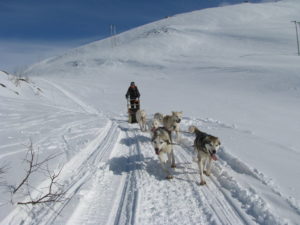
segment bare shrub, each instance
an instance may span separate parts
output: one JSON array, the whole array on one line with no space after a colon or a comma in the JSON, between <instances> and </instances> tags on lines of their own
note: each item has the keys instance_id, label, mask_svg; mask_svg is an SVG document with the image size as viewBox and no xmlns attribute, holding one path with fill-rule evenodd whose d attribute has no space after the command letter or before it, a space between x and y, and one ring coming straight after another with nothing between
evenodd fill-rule
<instances>
[{"instance_id":1,"label":"bare shrub","mask_svg":"<svg viewBox=\"0 0 300 225\"><path fill-rule=\"evenodd\" d=\"M33 198L29 190L28 194L30 199L29 201L22 201L16 203L19 205L25 205L32 204L32 205L44 203L55 202L60 202L65 200L64 195L65 195L65 191L62 190L58 187L63 187L56 181L61 172L61 170L57 173L55 173L51 174L50 171L48 171L50 180L47 192L35 198Z\"/></svg>"},{"instance_id":2,"label":"bare shrub","mask_svg":"<svg viewBox=\"0 0 300 225\"><path fill-rule=\"evenodd\" d=\"M27 168L25 172L25 175L18 185L14 186L10 185L9 188L11 191L12 198L18 192L26 193L24 197L30 200L22 201L17 201L17 205L26 205L31 204L33 205L42 203L55 202L60 202L64 200L65 191L63 190L63 186L58 183L57 181L62 169L57 173L51 172L48 166L48 162L59 155L51 155L44 159L45 160L40 161L38 157L38 151L35 152L33 146L32 142L31 140L28 146L28 150L26 156L24 160L27 164ZM48 177L49 181L49 185L46 186L47 191L37 190L40 194L36 195L33 198L32 191L33 187L30 183L29 179L35 172L45 172ZM11 202L15 202L12 199Z\"/></svg>"},{"instance_id":3,"label":"bare shrub","mask_svg":"<svg viewBox=\"0 0 300 225\"><path fill-rule=\"evenodd\" d=\"M28 77L27 76L17 75L18 76L10 74L9 73L8 78L16 87L20 86L20 83L23 82L29 83L30 81Z\"/></svg>"}]
</instances>

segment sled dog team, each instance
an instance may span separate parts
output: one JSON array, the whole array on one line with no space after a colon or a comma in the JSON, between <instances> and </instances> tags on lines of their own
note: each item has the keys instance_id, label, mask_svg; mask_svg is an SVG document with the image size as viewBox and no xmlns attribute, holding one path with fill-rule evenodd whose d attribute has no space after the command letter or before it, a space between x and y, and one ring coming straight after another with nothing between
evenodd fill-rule
<instances>
[{"instance_id":1,"label":"sled dog team","mask_svg":"<svg viewBox=\"0 0 300 225\"><path fill-rule=\"evenodd\" d=\"M172 112L172 115L163 115L159 113L154 114L154 117L150 124L147 124L146 112L143 110L138 110L136 114L136 118L139 125L142 131L146 131L148 126L150 129L152 140L152 144L154 148L155 152L158 156L161 165L163 170L166 174L166 179L172 179L173 177L169 169L169 167L175 168L176 167L174 154L172 145L174 144L172 140L172 132L176 133L176 140L178 144L180 137L180 129L179 125L182 119L183 113L181 112ZM194 126L190 126L188 132L195 134L194 148L197 153L197 162L200 172L200 185L205 185L206 183L205 179L203 175L210 176L212 164L212 160L217 160L216 153L220 146L220 142L219 138L203 132Z\"/></svg>"}]
</instances>

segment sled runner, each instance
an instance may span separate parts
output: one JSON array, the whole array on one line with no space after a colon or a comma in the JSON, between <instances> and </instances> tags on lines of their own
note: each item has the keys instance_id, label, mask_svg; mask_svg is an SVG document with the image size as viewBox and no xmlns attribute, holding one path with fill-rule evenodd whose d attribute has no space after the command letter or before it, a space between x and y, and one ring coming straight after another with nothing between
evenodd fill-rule
<instances>
[{"instance_id":1,"label":"sled runner","mask_svg":"<svg viewBox=\"0 0 300 225\"><path fill-rule=\"evenodd\" d=\"M140 101L139 99L135 100L133 100L127 99L128 116L128 122L131 123L137 123L136 117L136 113L140 108Z\"/></svg>"}]
</instances>

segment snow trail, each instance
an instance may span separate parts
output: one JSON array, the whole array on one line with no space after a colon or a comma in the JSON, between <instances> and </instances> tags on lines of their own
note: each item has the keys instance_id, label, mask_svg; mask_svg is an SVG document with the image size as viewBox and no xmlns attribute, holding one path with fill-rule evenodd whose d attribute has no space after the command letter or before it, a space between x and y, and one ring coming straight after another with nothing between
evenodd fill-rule
<instances>
[{"instance_id":1,"label":"snow trail","mask_svg":"<svg viewBox=\"0 0 300 225\"><path fill-rule=\"evenodd\" d=\"M260 206L258 202L265 202L264 197L259 195L258 191L253 188L252 195L244 182L244 178L240 180L238 176L233 176L235 167L229 167L233 158L221 150L221 156L214 166L212 175L205 186L199 186L199 175L197 165L193 160L194 155L192 147L193 136L183 133L180 145L174 146L177 168L173 170L174 179L166 181L157 157L154 152L149 134L139 130L137 124L128 124L124 117L115 119L109 120L105 127L98 129L94 139L90 141L88 145L71 158L64 166L60 179L66 191L66 200L60 203L50 204L46 207L39 206L31 207L29 211L18 208L4 219L1 224L41 224L45 225L62 224L74 225L85 224L113 224L117 225L132 224L163 224L167 225L186 224L244 224L248 225L273 223L274 224L284 224L284 220L277 217L271 209ZM194 122L190 119L183 119L184 127ZM243 176L250 176L260 182L259 178L250 174L250 170ZM272 190L266 185L266 189ZM43 182L40 187L45 186Z\"/></svg>"},{"instance_id":2,"label":"snow trail","mask_svg":"<svg viewBox=\"0 0 300 225\"><path fill-rule=\"evenodd\" d=\"M92 114L99 114L99 111L91 106L87 104L83 101L79 99L76 95L66 90L66 89L61 87L61 86L56 83L52 82L48 79L44 79L40 78L38 79L44 82L45 82L54 87L61 92L68 98L74 102L78 105L86 112Z\"/></svg>"}]
</instances>

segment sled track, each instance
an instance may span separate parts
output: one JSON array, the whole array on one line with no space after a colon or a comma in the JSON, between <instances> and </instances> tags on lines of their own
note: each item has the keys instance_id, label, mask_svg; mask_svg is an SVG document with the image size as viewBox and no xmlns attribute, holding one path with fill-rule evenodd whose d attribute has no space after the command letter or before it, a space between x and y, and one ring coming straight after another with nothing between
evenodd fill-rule
<instances>
[{"instance_id":1,"label":"sled track","mask_svg":"<svg viewBox=\"0 0 300 225\"><path fill-rule=\"evenodd\" d=\"M139 156L139 160L143 161L145 167L148 167L148 172L146 168L135 170L134 176L136 180L134 185L138 185L139 191L135 192L137 197L131 201L135 207L131 209L133 214L132 217L135 217L135 220L127 221L122 221L116 220L115 224L139 224L143 223L148 224L181 224L181 221L185 224L196 224L194 218L191 220L185 215L183 220L173 223L171 214L175 212L176 214L176 205L173 205L174 201L180 201L176 196L184 194L181 191L185 189L186 184L183 185L182 181L174 180L168 180L164 179L164 174L158 161L158 159L154 152L150 139L145 133L139 132L134 132L131 134L135 139L134 149L136 147L136 152ZM198 210L197 204L201 203L198 197L196 201L186 198L180 207L187 207L188 209L183 211L192 210L200 215L201 220L198 220L198 223L202 221L208 221L207 217L211 217L203 211L201 206ZM149 204L143 202L145 198L150 204L157 209L157 211L150 213L150 218L145 211L149 211ZM152 216L157 217L154 215L158 212L162 212L161 218L151 219ZM193 194L193 195L198 192L194 186L190 184ZM123 212L125 212L125 207L121 206ZM144 216L148 217L149 220L144 220ZM156 219L162 220L158 223L157 223ZM126 204L125 200L122 205ZM193 204L189 205L192 200Z\"/></svg>"},{"instance_id":2,"label":"sled track","mask_svg":"<svg viewBox=\"0 0 300 225\"><path fill-rule=\"evenodd\" d=\"M108 158L110 153L113 148L117 138L118 138L119 133L117 130L117 124L112 123L109 128L100 133L97 138L101 139L102 135L104 137L94 149L81 164L73 173L78 175L74 176L67 188L67 192L66 197L69 200L59 207L59 209L55 209L56 212L60 213L71 200L72 198L77 192L83 184L90 180L93 175L97 169L101 166L101 162L105 162ZM53 223L57 217L57 215L52 218L45 224L53 224ZM107 130L107 135L102 134Z\"/></svg>"},{"instance_id":3,"label":"sled track","mask_svg":"<svg viewBox=\"0 0 300 225\"><path fill-rule=\"evenodd\" d=\"M198 172L195 174L191 174L187 173L186 177L190 180L196 182L190 182L190 185L197 197L203 203L203 207L208 207L210 212L206 212L211 216L215 216L215 219L218 221L217 224L248 224L246 225L254 224L246 218L240 210L238 210L232 202L228 200L227 196L223 194L222 187L218 186L212 177L208 178L208 177L205 178L209 181L207 185L203 186L199 186L200 180L200 176L198 171L195 167L197 167L196 163L191 163L196 165L192 167ZM175 153L175 155L177 162L187 162L189 161L184 153L183 154L184 150L181 146Z\"/></svg>"},{"instance_id":4,"label":"sled track","mask_svg":"<svg viewBox=\"0 0 300 225\"><path fill-rule=\"evenodd\" d=\"M135 224L135 215L138 207L138 199L139 193L137 189L137 180L141 175L141 171L137 170L136 166L133 166L132 170L127 176L126 174L126 179L120 200L118 203L119 207L117 213L115 217L114 223L115 225L124 224ZM130 156L137 155L137 159L138 161L142 161L143 160L143 156L141 155L141 151L140 146L137 140L134 140L135 144L131 145L129 150L130 152ZM137 132L134 132L134 135L130 135L128 131L126 133L127 138L135 138L133 137L137 135Z\"/></svg>"},{"instance_id":5,"label":"sled track","mask_svg":"<svg viewBox=\"0 0 300 225\"><path fill-rule=\"evenodd\" d=\"M70 218L67 224L70 225L80 225L89 221L89 224L113 224L117 225L122 224L136 224L136 214L138 210L139 194L137 187L137 182L144 172L140 169L140 165L143 161L143 157L139 143L136 139L137 131L129 129L126 132L120 131L120 135L109 159L94 178L93 186L89 191L89 196L85 197L82 202L83 206L79 206L74 213L74 217ZM124 145L124 140L129 143Z\"/></svg>"},{"instance_id":6,"label":"sled track","mask_svg":"<svg viewBox=\"0 0 300 225\"><path fill-rule=\"evenodd\" d=\"M253 224L238 211L226 198L219 187L214 183L209 182L209 187L202 187L197 184L199 180L199 175L196 175L185 173L184 177L176 179L176 174L174 180L169 181L165 180L159 181L163 187L163 183L168 182L165 184L172 185L175 181L174 188L178 187L182 185L181 179L188 180L189 191L192 192L197 204L199 204L198 212L207 219L202 219L208 223L212 222L215 224ZM138 224L136 216L140 210L144 210L139 204L140 198L145 194L143 188L141 191L137 190L138 181L144 179L145 182L152 182L153 177L150 177L145 174L147 170L137 168L135 163L131 168L130 164L128 170L129 171L124 179L123 186L121 187L122 193L118 201L114 201L118 207L112 224L116 225L123 224ZM136 161L146 161L144 156L151 155L153 159L158 161L157 156L154 154L151 143L145 143L138 141L138 136L144 136L143 133L136 131L130 132L126 130L126 137L132 139L134 143L129 146L129 157L136 155ZM175 149L175 154L177 163L185 164L190 161L187 156L183 148L179 147L181 149ZM169 205L168 207L172 207L172 201L176 200L176 195L181 193L177 190L174 197L171 193L169 202L167 195L164 204ZM160 167L156 168L159 173L162 172ZM167 224L171 224L171 222L166 219ZM190 223L194 224L195 222L191 219ZM193 167L189 169L198 170ZM128 160L128 164L133 163ZM159 190L152 190L155 192ZM187 217L185 221L189 220ZM171 211L177 211L173 209ZM161 207L157 205L158 208Z\"/></svg>"}]
</instances>

